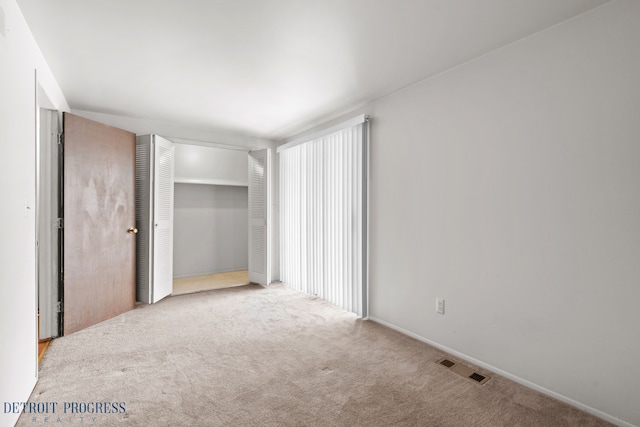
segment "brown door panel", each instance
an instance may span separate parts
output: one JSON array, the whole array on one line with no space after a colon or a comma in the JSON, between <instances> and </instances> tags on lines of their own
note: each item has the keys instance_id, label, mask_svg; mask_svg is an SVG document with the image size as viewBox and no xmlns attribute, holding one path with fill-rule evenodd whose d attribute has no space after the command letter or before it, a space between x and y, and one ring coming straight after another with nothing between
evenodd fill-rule
<instances>
[{"instance_id":1,"label":"brown door panel","mask_svg":"<svg viewBox=\"0 0 640 427\"><path fill-rule=\"evenodd\" d=\"M135 234L129 233L128 229L135 226L135 134L70 114L64 113L64 325L65 335L79 330L132 309L135 304Z\"/></svg>"}]
</instances>

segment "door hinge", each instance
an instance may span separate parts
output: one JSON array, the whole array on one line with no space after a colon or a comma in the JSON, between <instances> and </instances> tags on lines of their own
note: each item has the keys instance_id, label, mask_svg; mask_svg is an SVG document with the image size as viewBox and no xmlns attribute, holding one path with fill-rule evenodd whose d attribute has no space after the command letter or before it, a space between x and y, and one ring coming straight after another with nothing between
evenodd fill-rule
<instances>
[{"instance_id":1,"label":"door hinge","mask_svg":"<svg viewBox=\"0 0 640 427\"><path fill-rule=\"evenodd\" d=\"M64 143L64 134L60 133L56 135L57 139L57 144L61 145L62 144Z\"/></svg>"},{"instance_id":2,"label":"door hinge","mask_svg":"<svg viewBox=\"0 0 640 427\"><path fill-rule=\"evenodd\" d=\"M64 218L56 218L55 223L55 227L59 229L65 228L64 227Z\"/></svg>"},{"instance_id":3,"label":"door hinge","mask_svg":"<svg viewBox=\"0 0 640 427\"><path fill-rule=\"evenodd\" d=\"M56 313L62 313L63 311L63 303L62 301L58 301L56 305Z\"/></svg>"}]
</instances>

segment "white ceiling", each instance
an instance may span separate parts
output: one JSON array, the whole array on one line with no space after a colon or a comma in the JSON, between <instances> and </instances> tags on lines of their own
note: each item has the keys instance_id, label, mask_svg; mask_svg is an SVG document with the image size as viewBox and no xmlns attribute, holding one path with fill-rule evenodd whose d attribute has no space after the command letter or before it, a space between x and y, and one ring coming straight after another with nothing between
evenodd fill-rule
<instances>
[{"instance_id":1,"label":"white ceiling","mask_svg":"<svg viewBox=\"0 0 640 427\"><path fill-rule=\"evenodd\" d=\"M202 129L213 128L254 136L276 139L286 138L321 120L330 118L598 6L609 0L182 0L19 0L23 13L71 108L148 119L180 123Z\"/></svg>"}]
</instances>

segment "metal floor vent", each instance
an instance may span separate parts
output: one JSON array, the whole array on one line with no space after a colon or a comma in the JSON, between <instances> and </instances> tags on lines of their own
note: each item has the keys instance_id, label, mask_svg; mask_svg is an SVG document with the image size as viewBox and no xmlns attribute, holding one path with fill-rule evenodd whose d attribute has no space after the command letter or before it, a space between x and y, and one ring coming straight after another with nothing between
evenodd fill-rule
<instances>
[{"instance_id":1,"label":"metal floor vent","mask_svg":"<svg viewBox=\"0 0 640 427\"><path fill-rule=\"evenodd\" d=\"M459 375L463 376L482 384L486 383L490 378L490 377L478 373L473 370L467 366L453 361L446 358L443 358L435 362L446 367Z\"/></svg>"},{"instance_id":2,"label":"metal floor vent","mask_svg":"<svg viewBox=\"0 0 640 427\"><path fill-rule=\"evenodd\" d=\"M444 359L439 362L440 364L445 366L448 368L450 368L456 364L456 363L447 359Z\"/></svg>"}]
</instances>

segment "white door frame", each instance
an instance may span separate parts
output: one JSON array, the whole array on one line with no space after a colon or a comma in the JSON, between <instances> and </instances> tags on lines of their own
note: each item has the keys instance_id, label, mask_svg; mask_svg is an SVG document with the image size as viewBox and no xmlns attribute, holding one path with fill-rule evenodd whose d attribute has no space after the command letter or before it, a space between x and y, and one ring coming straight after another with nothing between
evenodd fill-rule
<instances>
[{"instance_id":1,"label":"white door frame","mask_svg":"<svg viewBox=\"0 0 640 427\"><path fill-rule=\"evenodd\" d=\"M58 156L59 112L54 110L39 108L38 113L37 153L36 182L36 246L37 250L36 273L38 293L38 302L40 329L39 339L58 337L58 314L57 310L58 292L58 235L57 231L58 203Z\"/></svg>"},{"instance_id":2,"label":"white door frame","mask_svg":"<svg viewBox=\"0 0 640 427\"><path fill-rule=\"evenodd\" d=\"M45 90L38 80L36 72L35 124L36 128L35 155L35 244L36 252L35 257L36 315L40 310L40 334L36 333L38 339L58 337L60 320L58 311L59 279L59 257L58 248L59 234L57 226L57 219L59 215L59 153L58 136L61 131L62 113L56 109Z\"/></svg>"}]
</instances>

